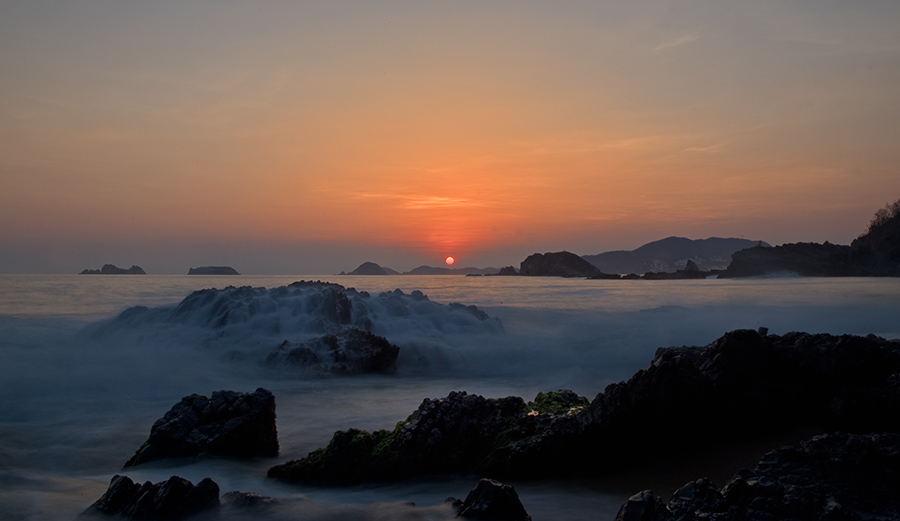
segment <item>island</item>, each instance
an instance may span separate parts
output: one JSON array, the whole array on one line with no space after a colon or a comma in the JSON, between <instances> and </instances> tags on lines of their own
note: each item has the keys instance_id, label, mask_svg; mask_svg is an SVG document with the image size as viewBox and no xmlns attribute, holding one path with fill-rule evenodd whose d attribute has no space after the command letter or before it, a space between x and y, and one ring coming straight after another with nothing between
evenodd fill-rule
<instances>
[{"instance_id":1,"label":"island","mask_svg":"<svg viewBox=\"0 0 900 521\"><path fill-rule=\"evenodd\" d=\"M195 268L191 267L189 270L188 275L240 275L240 273L233 268L228 266L203 266Z\"/></svg>"},{"instance_id":2,"label":"island","mask_svg":"<svg viewBox=\"0 0 900 521\"><path fill-rule=\"evenodd\" d=\"M121 274L136 275L145 275L146 273L141 267L134 265L127 269L116 266L112 264L104 264L101 269L85 269L80 272L80 274L96 275L107 275L112 274L117 275Z\"/></svg>"}]
</instances>

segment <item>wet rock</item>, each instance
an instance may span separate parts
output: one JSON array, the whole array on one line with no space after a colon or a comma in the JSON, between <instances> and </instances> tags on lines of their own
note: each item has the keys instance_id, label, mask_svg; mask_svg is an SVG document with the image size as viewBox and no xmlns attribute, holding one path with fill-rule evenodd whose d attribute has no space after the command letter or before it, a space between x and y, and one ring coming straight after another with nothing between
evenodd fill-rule
<instances>
[{"instance_id":1,"label":"wet rock","mask_svg":"<svg viewBox=\"0 0 900 521\"><path fill-rule=\"evenodd\" d=\"M459 517L470 519L475 519L499 521L531 521L514 488L490 479L481 479L469 493L464 501L453 498L448 498L447 502L451 503L457 511Z\"/></svg>"},{"instance_id":2,"label":"wet rock","mask_svg":"<svg viewBox=\"0 0 900 521\"><path fill-rule=\"evenodd\" d=\"M757 520L812 520L879 521L896 520L900 507L900 453L900 435L895 433L857 435L838 433L813 437L797 447L784 447L766 454L753 470L741 469L720 491L705 479L689 483L677 491L663 509L663 500L646 490L635 496L623 506L618 519L638 519L642 521L663 521L713 519L718 521ZM638 512L640 505L648 505L643 511L653 513L645 517L624 518L623 512ZM641 498L636 504L630 504L635 497Z\"/></svg>"},{"instance_id":3,"label":"wet rock","mask_svg":"<svg viewBox=\"0 0 900 521\"><path fill-rule=\"evenodd\" d=\"M371 373L393 374L397 368L398 347L390 343L386 338L355 328L349 328L334 334L326 335L292 346L286 341L265 359L268 365L285 366L297 369L305 373L321 375L351 375Z\"/></svg>"},{"instance_id":4,"label":"wet rock","mask_svg":"<svg viewBox=\"0 0 900 521\"><path fill-rule=\"evenodd\" d=\"M106 493L82 513L80 517L86 517L102 515L123 517L129 519L152 520L177 520L219 507L219 486L209 478L202 479L196 486L186 479L174 476L165 481L154 484L149 481L139 485L126 476L116 475L111 480L110 485Z\"/></svg>"},{"instance_id":5,"label":"wet rock","mask_svg":"<svg viewBox=\"0 0 900 521\"><path fill-rule=\"evenodd\" d=\"M236 457L272 457L278 455L278 444L275 420L275 400L271 392L259 387L254 393L241 393L233 391L215 391L210 398L195 394L185 397L152 426L149 438L125 464L126 467L164 458L194 457L207 454Z\"/></svg>"}]
</instances>

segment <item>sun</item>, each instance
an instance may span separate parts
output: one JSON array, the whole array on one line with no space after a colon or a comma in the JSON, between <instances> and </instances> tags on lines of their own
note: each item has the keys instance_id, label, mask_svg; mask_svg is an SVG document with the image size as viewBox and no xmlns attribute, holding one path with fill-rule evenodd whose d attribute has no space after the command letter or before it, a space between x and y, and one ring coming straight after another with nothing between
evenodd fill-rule
<instances>
[{"instance_id":1,"label":"sun","mask_svg":"<svg viewBox=\"0 0 900 521\"><path fill-rule=\"evenodd\" d=\"M447 256L445 259L445 263L448 265L450 265L454 264L455 260L453 256Z\"/></svg>"}]
</instances>

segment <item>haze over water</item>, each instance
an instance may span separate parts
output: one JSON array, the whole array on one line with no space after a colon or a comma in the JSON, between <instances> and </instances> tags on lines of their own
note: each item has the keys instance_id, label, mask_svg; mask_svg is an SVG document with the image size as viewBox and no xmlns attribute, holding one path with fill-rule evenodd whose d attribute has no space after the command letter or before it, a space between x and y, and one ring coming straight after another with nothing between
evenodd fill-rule
<instances>
[{"instance_id":1,"label":"haze over water","mask_svg":"<svg viewBox=\"0 0 900 521\"><path fill-rule=\"evenodd\" d=\"M707 344L731 329L767 327L776 335L792 331L867 334L899 338L900 282L896 279L810 278L674 281L595 281L553 278L418 276L369 277L331 276L213 277L177 276L54 276L0 275L0 326L4 332L0 341L0 515L20 519L71 519L103 494L110 479L148 436L150 426L183 396L227 389L249 392L261 385L275 392L281 457L270 460L243 461L213 458L192 462L162 462L126 470L134 480L160 481L176 473L195 482L209 475L226 492L234 489L271 495L282 500L286 519L446 519L452 516L441 503L446 496L463 497L474 484L475 477L430 478L409 483L330 489L290 486L265 478L265 469L325 445L335 430L356 427L366 429L391 428L414 410L424 398L440 398L457 389L490 397L517 395L529 400L538 392L568 387L589 398L646 366L659 346ZM210 344L209 331L195 324L171 325L156 330L119 330L98 339L85 333L132 305L173 306L195 289L233 285L276 287L302 279L322 279L373 293L401 288L406 294L419 289L435 302L473 304L503 323L503 332L467 331L437 316L425 317L426 334L409 335L410 326L384 320L385 336L402 347L398 374L389 377L301 378L268 371L254 359L236 355L279 344L289 334L273 335L247 324L230 333L233 339ZM513 483L533 519L611 519L627 496L649 486L664 495L702 471L724 480L741 465L751 465L760 454L735 454L719 467L671 469L592 482Z\"/></svg>"}]
</instances>

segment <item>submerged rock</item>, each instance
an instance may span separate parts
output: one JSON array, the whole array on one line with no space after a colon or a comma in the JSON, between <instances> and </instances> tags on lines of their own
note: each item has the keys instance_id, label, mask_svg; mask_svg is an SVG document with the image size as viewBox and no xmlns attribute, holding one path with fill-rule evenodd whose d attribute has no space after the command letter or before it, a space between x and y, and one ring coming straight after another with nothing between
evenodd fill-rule
<instances>
[{"instance_id":1,"label":"submerged rock","mask_svg":"<svg viewBox=\"0 0 900 521\"><path fill-rule=\"evenodd\" d=\"M753 470L742 469L720 490L706 479L699 479L680 488L667 503L647 489L634 496L621 507L616 521L663 521L713 519L720 521L767 519L870 521L896 520L900 507L900 437L897 433L856 435L838 433L813 437L797 447L784 447L766 454Z\"/></svg>"},{"instance_id":2,"label":"submerged rock","mask_svg":"<svg viewBox=\"0 0 900 521\"><path fill-rule=\"evenodd\" d=\"M446 500L456 509L459 518L476 519L500 521L531 521L514 488L490 479L481 479L469 493L464 501L450 497Z\"/></svg>"},{"instance_id":3,"label":"submerged rock","mask_svg":"<svg viewBox=\"0 0 900 521\"><path fill-rule=\"evenodd\" d=\"M271 392L259 387L254 393L240 393L233 391L215 391L210 398L195 394L185 397L152 426L149 438L125 464L126 467L164 458L194 457L207 454L236 457L273 457L278 455L279 450L275 420L275 400Z\"/></svg>"},{"instance_id":4,"label":"submerged rock","mask_svg":"<svg viewBox=\"0 0 900 521\"><path fill-rule=\"evenodd\" d=\"M111 480L108 490L78 517L95 517L99 515L123 517L129 519L154 520L179 520L206 511L219 508L219 486L209 478L202 479L196 486L186 479L174 476L165 481L154 484L148 481L140 485L135 483L128 476L116 475Z\"/></svg>"},{"instance_id":5,"label":"submerged rock","mask_svg":"<svg viewBox=\"0 0 900 521\"><path fill-rule=\"evenodd\" d=\"M326 335L292 346L286 341L276 350L267 357L266 362L270 365L291 367L307 373L322 375L351 375L371 373L393 374L397 368L398 347L390 343L386 338L355 328L349 328L334 334Z\"/></svg>"}]
</instances>

